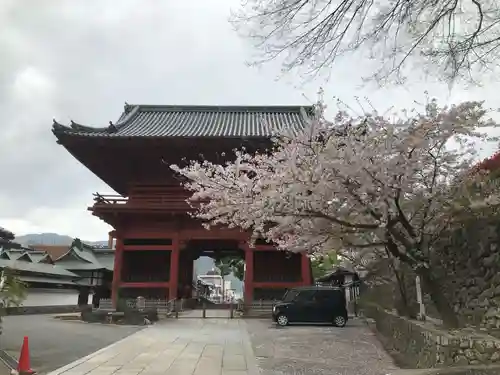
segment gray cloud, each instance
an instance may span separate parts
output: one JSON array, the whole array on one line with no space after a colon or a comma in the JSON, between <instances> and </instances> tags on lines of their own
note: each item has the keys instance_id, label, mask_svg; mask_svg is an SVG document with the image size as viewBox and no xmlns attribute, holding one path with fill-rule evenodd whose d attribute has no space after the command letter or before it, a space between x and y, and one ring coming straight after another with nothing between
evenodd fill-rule
<instances>
[{"instance_id":1,"label":"gray cloud","mask_svg":"<svg viewBox=\"0 0 500 375\"><path fill-rule=\"evenodd\" d=\"M246 43L238 38L227 22L230 6L236 4L229 0L156 1L150 0L107 0L65 1L59 0L31 1L0 0L0 167L3 177L0 186L0 224L20 233L30 231L55 231L89 239L103 238L108 227L86 212L93 191L110 191L105 185L56 143L50 131L53 117L62 122L75 121L92 125L102 125L118 117L125 101L132 103L187 104L294 104L306 102L304 95L314 101L319 82L297 87L299 80L289 76L279 81L275 79L279 72L279 63L268 65L261 69L249 68L244 64L250 53ZM372 96L368 89L358 90L360 69L370 68L368 63L347 61L334 71L326 92L349 99L356 95L370 95L374 103L385 107L411 104L416 92L422 95L423 87L391 89ZM447 89L434 84L430 93L438 93L446 98ZM463 97L476 95L477 90L456 94Z\"/></svg>"}]
</instances>

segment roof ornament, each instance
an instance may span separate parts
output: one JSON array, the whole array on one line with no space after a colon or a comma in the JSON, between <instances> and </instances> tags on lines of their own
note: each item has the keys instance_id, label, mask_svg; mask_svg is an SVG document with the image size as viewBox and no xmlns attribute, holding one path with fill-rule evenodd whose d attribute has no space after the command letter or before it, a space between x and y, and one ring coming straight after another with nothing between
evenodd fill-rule
<instances>
[{"instance_id":1,"label":"roof ornament","mask_svg":"<svg viewBox=\"0 0 500 375\"><path fill-rule=\"evenodd\" d=\"M85 132L89 132L94 131L96 130L88 126L82 125L73 121L74 120L70 120L70 126L72 130L76 131Z\"/></svg>"},{"instance_id":2,"label":"roof ornament","mask_svg":"<svg viewBox=\"0 0 500 375\"><path fill-rule=\"evenodd\" d=\"M124 104L124 112L127 113L128 113L133 106L126 102Z\"/></svg>"},{"instance_id":3,"label":"roof ornament","mask_svg":"<svg viewBox=\"0 0 500 375\"><path fill-rule=\"evenodd\" d=\"M67 129L65 130L69 129L67 127L63 125L58 122L57 121L54 117L53 119L53 129L58 130L62 130Z\"/></svg>"},{"instance_id":4,"label":"roof ornament","mask_svg":"<svg viewBox=\"0 0 500 375\"><path fill-rule=\"evenodd\" d=\"M109 125L106 129L106 132L109 133L116 133L118 129L117 128L113 123L112 121L109 121Z\"/></svg>"}]
</instances>

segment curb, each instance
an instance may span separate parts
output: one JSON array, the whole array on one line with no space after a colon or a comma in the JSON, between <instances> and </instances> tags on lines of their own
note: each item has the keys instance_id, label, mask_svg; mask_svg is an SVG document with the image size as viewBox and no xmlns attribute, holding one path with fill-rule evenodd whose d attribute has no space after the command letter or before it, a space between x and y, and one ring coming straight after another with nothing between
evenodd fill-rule
<instances>
[{"instance_id":1,"label":"curb","mask_svg":"<svg viewBox=\"0 0 500 375\"><path fill-rule=\"evenodd\" d=\"M243 344L245 349L247 360L247 370L249 375L260 375L260 370L257 363L257 359L254 352L250 336L248 332L248 327L243 319L241 324L240 329L245 337L244 336Z\"/></svg>"},{"instance_id":2,"label":"curb","mask_svg":"<svg viewBox=\"0 0 500 375\"><path fill-rule=\"evenodd\" d=\"M18 366L18 362L15 358L10 355L4 350L0 350L0 361L11 370L16 370Z\"/></svg>"}]
</instances>

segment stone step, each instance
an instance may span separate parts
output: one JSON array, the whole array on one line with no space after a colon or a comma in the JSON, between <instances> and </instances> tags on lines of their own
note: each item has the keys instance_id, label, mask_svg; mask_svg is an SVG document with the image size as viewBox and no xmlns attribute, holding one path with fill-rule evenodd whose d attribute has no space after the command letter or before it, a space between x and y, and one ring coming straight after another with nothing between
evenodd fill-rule
<instances>
[{"instance_id":1,"label":"stone step","mask_svg":"<svg viewBox=\"0 0 500 375\"><path fill-rule=\"evenodd\" d=\"M81 320L81 313L64 313L66 314L62 314L54 315L55 320L56 319L63 320Z\"/></svg>"}]
</instances>

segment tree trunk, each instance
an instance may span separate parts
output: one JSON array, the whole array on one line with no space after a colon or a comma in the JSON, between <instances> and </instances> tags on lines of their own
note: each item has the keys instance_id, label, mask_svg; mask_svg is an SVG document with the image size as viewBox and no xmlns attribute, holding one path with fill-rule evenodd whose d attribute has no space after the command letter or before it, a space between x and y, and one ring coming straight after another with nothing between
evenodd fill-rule
<instances>
[{"instance_id":1,"label":"tree trunk","mask_svg":"<svg viewBox=\"0 0 500 375\"><path fill-rule=\"evenodd\" d=\"M428 268L421 268L417 270L417 274L421 277L424 285L424 290L429 293L429 295L443 321L444 326L447 328L459 328L461 325L457 315L445 295L439 282Z\"/></svg>"},{"instance_id":2,"label":"tree trunk","mask_svg":"<svg viewBox=\"0 0 500 375\"><path fill-rule=\"evenodd\" d=\"M225 276L222 276L222 303L225 303Z\"/></svg>"},{"instance_id":3,"label":"tree trunk","mask_svg":"<svg viewBox=\"0 0 500 375\"><path fill-rule=\"evenodd\" d=\"M400 271L394 268L393 271L395 275L400 297L396 308L397 308L398 312L404 316L414 319L417 316L409 301L407 291L404 282L405 278L404 274L400 274Z\"/></svg>"},{"instance_id":4,"label":"tree trunk","mask_svg":"<svg viewBox=\"0 0 500 375\"><path fill-rule=\"evenodd\" d=\"M409 301L407 292L405 284L405 275L403 271L401 271L396 262L389 252L386 253L391 260L389 266L395 276L400 298L398 299L396 296L396 309L398 312L398 314L414 319L416 316Z\"/></svg>"}]
</instances>

